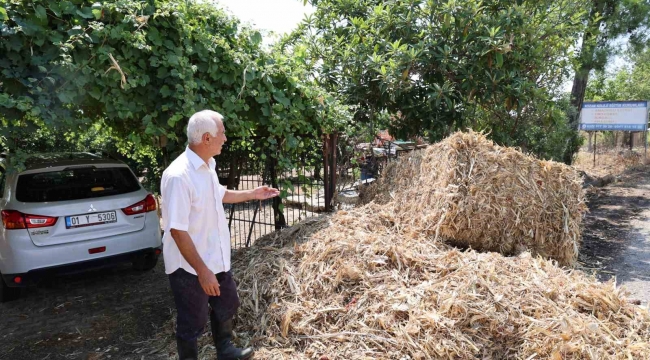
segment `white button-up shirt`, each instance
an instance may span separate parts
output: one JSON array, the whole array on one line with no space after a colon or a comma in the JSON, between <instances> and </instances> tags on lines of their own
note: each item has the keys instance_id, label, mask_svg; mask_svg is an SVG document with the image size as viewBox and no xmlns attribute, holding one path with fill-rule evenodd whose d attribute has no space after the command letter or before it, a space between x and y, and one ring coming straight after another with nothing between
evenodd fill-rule
<instances>
[{"instance_id":1,"label":"white button-up shirt","mask_svg":"<svg viewBox=\"0 0 650 360\"><path fill-rule=\"evenodd\" d=\"M230 236L222 201L227 189L220 184L215 170L216 162L212 157L207 165L194 151L188 148L164 171L161 182L162 204L162 214L164 227L163 246L163 253L166 273L171 274L179 268L196 275L195 271L181 254L171 234L171 229L175 229L188 232L195 246L198 253L208 268L216 274L220 272L229 271L231 266L231 257Z\"/></svg>"}]
</instances>

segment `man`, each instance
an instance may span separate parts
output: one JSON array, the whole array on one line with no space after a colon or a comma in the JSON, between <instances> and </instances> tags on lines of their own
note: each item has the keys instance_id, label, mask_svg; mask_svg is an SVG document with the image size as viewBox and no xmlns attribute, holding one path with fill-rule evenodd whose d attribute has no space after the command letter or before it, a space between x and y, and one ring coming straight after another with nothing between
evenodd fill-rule
<instances>
[{"instance_id":1,"label":"man","mask_svg":"<svg viewBox=\"0 0 650 360\"><path fill-rule=\"evenodd\" d=\"M263 186L252 190L238 191L228 190L220 185L215 170L216 163L213 157L221 153L222 146L227 140L222 116L217 112L205 110L193 115L188 122L187 131L189 146L163 173L161 184L164 229L163 246L165 270L168 275L177 310L176 340L180 360L198 359L197 340L207 322L209 314L213 338L219 360L250 359L253 355L253 349L237 349L232 343L232 320L240 304L235 283L230 272L231 260L230 236L222 203L236 203L251 200L265 200L279 195L279 190Z\"/></svg>"}]
</instances>

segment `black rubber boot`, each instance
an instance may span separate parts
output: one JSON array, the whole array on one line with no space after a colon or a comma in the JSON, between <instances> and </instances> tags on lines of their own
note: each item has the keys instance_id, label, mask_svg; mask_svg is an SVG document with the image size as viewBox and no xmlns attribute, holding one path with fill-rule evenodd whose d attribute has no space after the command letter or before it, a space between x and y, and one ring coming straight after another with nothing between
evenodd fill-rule
<instances>
[{"instance_id":1,"label":"black rubber boot","mask_svg":"<svg viewBox=\"0 0 650 360\"><path fill-rule=\"evenodd\" d=\"M198 350L197 341L189 341L183 340L177 337L176 339L177 343L178 356L179 360L198 360Z\"/></svg>"},{"instance_id":2,"label":"black rubber boot","mask_svg":"<svg viewBox=\"0 0 650 360\"><path fill-rule=\"evenodd\" d=\"M239 349L234 346L232 342L232 333L233 325L232 318L224 322L218 322L211 310L211 322L212 334L217 353L217 360L238 360L253 359L254 352L252 348Z\"/></svg>"}]
</instances>

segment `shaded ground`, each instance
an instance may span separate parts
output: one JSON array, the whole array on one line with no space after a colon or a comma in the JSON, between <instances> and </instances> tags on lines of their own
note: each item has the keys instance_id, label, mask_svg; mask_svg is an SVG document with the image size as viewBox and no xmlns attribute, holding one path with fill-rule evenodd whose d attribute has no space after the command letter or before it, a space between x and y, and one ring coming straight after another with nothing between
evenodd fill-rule
<instances>
[{"instance_id":1,"label":"shaded ground","mask_svg":"<svg viewBox=\"0 0 650 360\"><path fill-rule=\"evenodd\" d=\"M161 358L167 344L155 344L154 336L172 316L173 301L161 261L153 271L137 272L126 266L49 280L34 288L28 288L18 301L0 304L0 360L83 359L93 360L104 359L144 359Z\"/></svg>"},{"instance_id":2,"label":"shaded ground","mask_svg":"<svg viewBox=\"0 0 650 360\"><path fill-rule=\"evenodd\" d=\"M592 189L588 194L590 211L585 220L585 226L579 260L586 271L593 272L600 280L604 281L616 278L617 284L623 285L629 290L631 299L637 300L646 305L650 302L650 167L646 166L626 171L618 177L618 181L605 187Z\"/></svg>"}]
</instances>

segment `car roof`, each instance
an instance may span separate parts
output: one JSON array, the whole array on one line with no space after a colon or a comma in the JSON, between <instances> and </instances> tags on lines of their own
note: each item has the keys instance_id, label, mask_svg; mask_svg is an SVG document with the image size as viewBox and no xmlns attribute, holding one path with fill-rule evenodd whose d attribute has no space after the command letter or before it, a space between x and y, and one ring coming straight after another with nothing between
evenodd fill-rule
<instances>
[{"instance_id":1,"label":"car roof","mask_svg":"<svg viewBox=\"0 0 650 360\"><path fill-rule=\"evenodd\" d=\"M85 152L73 152L69 153L40 153L30 154L28 158L24 161L25 170L32 170L43 169L53 167L83 165L109 164L120 165L125 165L121 161L96 154Z\"/></svg>"}]
</instances>

